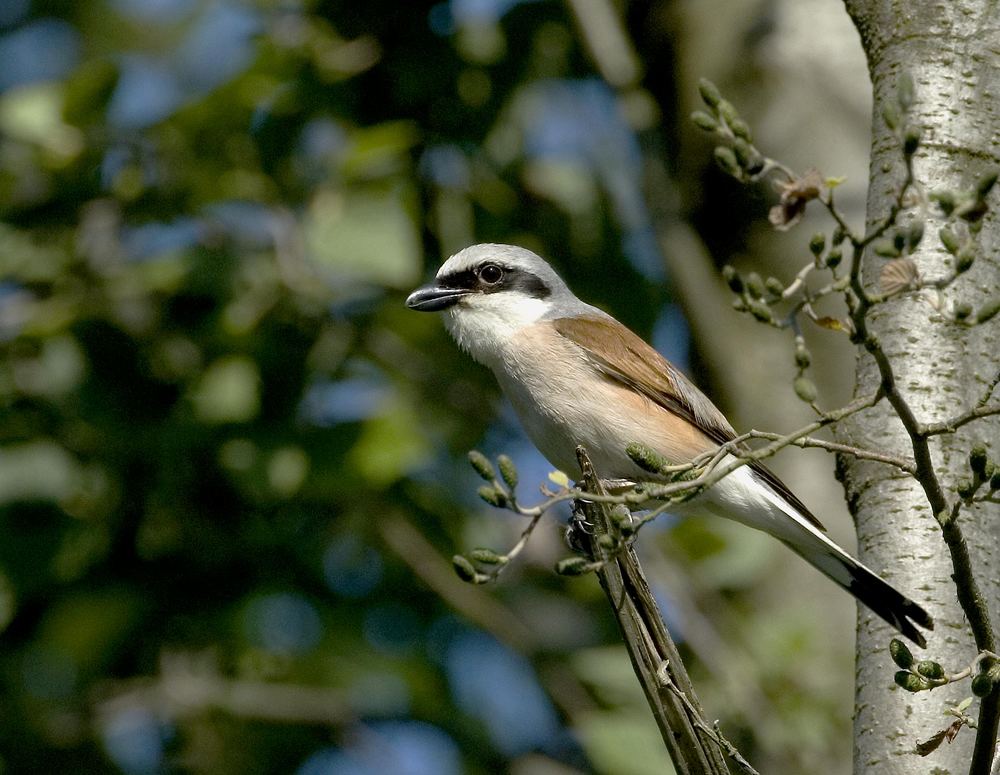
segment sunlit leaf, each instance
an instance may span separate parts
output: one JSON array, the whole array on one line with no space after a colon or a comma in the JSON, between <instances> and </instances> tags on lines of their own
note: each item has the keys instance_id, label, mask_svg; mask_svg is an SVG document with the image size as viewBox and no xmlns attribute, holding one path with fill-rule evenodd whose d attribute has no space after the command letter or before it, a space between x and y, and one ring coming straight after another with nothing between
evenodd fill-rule
<instances>
[{"instance_id":1,"label":"sunlit leaf","mask_svg":"<svg viewBox=\"0 0 1000 775\"><path fill-rule=\"evenodd\" d=\"M192 394L192 398L197 416L206 423L236 423L249 421L255 417L259 409L259 373L256 365L251 359L240 356L231 356L219 359L208 366Z\"/></svg>"},{"instance_id":2,"label":"sunlit leaf","mask_svg":"<svg viewBox=\"0 0 1000 775\"><path fill-rule=\"evenodd\" d=\"M60 157L67 158L75 156L83 150L84 141L82 133L74 127L65 123L62 118L62 90L58 84L44 83L19 87L8 91L0 97L0 130L14 138L39 145Z\"/></svg>"},{"instance_id":3,"label":"sunlit leaf","mask_svg":"<svg viewBox=\"0 0 1000 775\"><path fill-rule=\"evenodd\" d=\"M348 456L353 466L373 487L384 487L416 469L426 462L431 451L428 439L411 407L403 401L396 399L389 402L379 414L366 422L361 436Z\"/></svg>"},{"instance_id":4,"label":"sunlit leaf","mask_svg":"<svg viewBox=\"0 0 1000 775\"><path fill-rule=\"evenodd\" d=\"M548 473L548 479L561 488L567 488L571 485L568 476L563 472L559 470L555 470Z\"/></svg>"},{"instance_id":5,"label":"sunlit leaf","mask_svg":"<svg viewBox=\"0 0 1000 775\"><path fill-rule=\"evenodd\" d=\"M842 321L834 317L824 316L825 317L820 317L815 320L816 324L829 330L838 331L845 331L846 329Z\"/></svg>"},{"instance_id":6,"label":"sunlit leaf","mask_svg":"<svg viewBox=\"0 0 1000 775\"><path fill-rule=\"evenodd\" d=\"M641 708L630 710L593 712L585 715L578 729L583 747L598 771L620 775L663 775L674 771L658 730L652 718Z\"/></svg>"},{"instance_id":7,"label":"sunlit leaf","mask_svg":"<svg viewBox=\"0 0 1000 775\"><path fill-rule=\"evenodd\" d=\"M267 471L268 478L271 488L283 496L288 497L295 494L300 488L305 480L309 470L309 459L305 452L300 447L288 446L275 451L268 462Z\"/></svg>"},{"instance_id":8,"label":"sunlit leaf","mask_svg":"<svg viewBox=\"0 0 1000 775\"><path fill-rule=\"evenodd\" d=\"M421 275L421 250L419 238L410 210L401 191L393 190L384 191L350 192L323 188L310 203L303 225L306 247L311 258L334 272L338 276L358 281L406 289L414 285Z\"/></svg>"}]
</instances>

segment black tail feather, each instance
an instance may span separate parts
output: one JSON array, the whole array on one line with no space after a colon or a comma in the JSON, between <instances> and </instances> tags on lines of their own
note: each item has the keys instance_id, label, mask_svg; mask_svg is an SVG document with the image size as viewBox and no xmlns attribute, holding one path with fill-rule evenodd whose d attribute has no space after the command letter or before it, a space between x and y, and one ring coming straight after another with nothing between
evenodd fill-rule
<instances>
[{"instance_id":1,"label":"black tail feather","mask_svg":"<svg viewBox=\"0 0 1000 775\"><path fill-rule=\"evenodd\" d=\"M926 641L922 633L917 630L914 623L927 630L933 630L934 625L931 616L918 604L908 598L870 570L857 563L844 564L850 574L851 580L847 588L857 599L911 640L922 648L926 648Z\"/></svg>"}]
</instances>

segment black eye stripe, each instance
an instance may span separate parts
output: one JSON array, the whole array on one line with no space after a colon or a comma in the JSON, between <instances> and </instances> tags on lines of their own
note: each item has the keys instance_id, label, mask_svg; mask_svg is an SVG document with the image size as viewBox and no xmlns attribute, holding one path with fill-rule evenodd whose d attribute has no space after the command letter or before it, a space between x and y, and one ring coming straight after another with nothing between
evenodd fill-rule
<instances>
[{"instance_id":1,"label":"black eye stripe","mask_svg":"<svg viewBox=\"0 0 1000 775\"><path fill-rule=\"evenodd\" d=\"M489 262L474 268L452 273L438 278L438 283L441 287L475 291L486 294L507 290L518 291L534 298L544 299L551 294L551 290L542 279L529 271L514 267L504 266L495 262ZM483 281L478 274L487 265L493 265L502 270L503 276L500 281L492 284Z\"/></svg>"}]
</instances>

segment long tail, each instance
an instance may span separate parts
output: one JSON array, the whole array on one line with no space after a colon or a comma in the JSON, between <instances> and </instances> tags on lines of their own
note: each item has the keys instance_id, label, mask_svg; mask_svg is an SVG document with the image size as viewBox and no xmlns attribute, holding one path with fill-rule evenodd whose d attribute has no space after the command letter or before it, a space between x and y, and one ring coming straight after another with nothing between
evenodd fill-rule
<instances>
[{"instance_id":1,"label":"long tail","mask_svg":"<svg viewBox=\"0 0 1000 775\"><path fill-rule=\"evenodd\" d=\"M880 577L838 548L840 554L831 556L850 577L846 585L838 576L828 572L819 563L812 563L895 628L922 648L926 648L926 639L914 626L914 622L925 629L932 630L934 625L931 617L921 606L905 596ZM793 546L801 555L806 557L800 550Z\"/></svg>"},{"instance_id":2,"label":"long tail","mask_svg":"<svg viewBox=\"0 0 1000 775\"><path fill-rule=\"evenodd\" d=\"M925 609L907 597L832 541L799 514L786 512L794 521L794 535L779 536L785 544L904 635L922 648L926 648L926 640L914 625L933 630L933 620Z\"/></svg>"},{"instance_id":3,"label":"long tail","mask_svg":"<svg viewBox=\"0 0 1000 775\"><path fill-rule=\"evenodd\" d=\"M904 595L833 542L817 527L819 523L798 504L793 504L745 467L734 472L705 494L703 503L711 511L764 531L777 538L903 634L921 647L926 647L926 641L915 625L932 631L933 620L926 610Z\"/></svg>"}]
</instances>

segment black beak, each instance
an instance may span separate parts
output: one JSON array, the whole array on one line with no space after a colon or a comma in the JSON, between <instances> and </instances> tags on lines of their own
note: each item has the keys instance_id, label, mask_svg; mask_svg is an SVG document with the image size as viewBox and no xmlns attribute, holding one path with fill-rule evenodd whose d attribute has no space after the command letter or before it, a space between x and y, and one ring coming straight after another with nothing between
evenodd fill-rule
<instances>
[{"instance_id":1,"label":"black beak","mask_svg":"<svg viewBox=\"0 0 1000 775\"><path fill-rule=\"evenodd\" d=\"M468 289L446 288L433 285L429 285L419 288L411 293L406 300L406 306L412 310L430 312L443 310L451 306L463 297L469 294Z\"/></svg>"}]
</instances>

